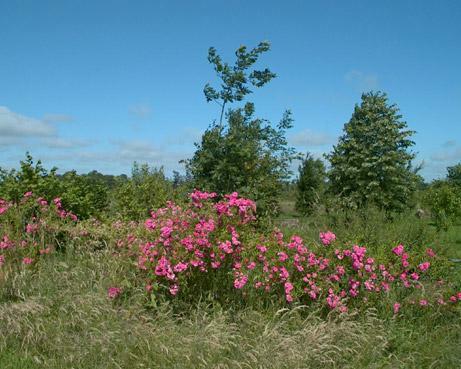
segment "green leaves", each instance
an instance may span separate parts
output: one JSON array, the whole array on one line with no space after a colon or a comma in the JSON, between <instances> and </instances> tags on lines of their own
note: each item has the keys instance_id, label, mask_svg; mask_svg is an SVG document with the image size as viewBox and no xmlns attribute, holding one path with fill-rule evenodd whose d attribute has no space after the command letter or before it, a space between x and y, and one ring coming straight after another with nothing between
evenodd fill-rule
<instances>
[{"instance_id":1,"label":"green leaves","mask_svg":"<svg viewBox=\"0 0 461 369\"><path fill-rule=\"evenodd\" d=\"M330 191L355 207L360 207L366 204L371 203L387 210L402 210L409 201L415 189L417 178L416 172L412 171L411 162L416 155L408 150L415 144L410 138L415 132L407 129L406 122L399 120L403 117L398 114L399 110L395 104L388 104L387 94L380 92L370 92L362 95L362 101L360 105L356 105L351 119L344 127L344 133L340 138L338 144L333 148L333 152L326 156L331 164L331 170L329 174L330 184Z\"/></svg>"},{"instance_id":2,"label":"green leaves","mask_svg":"<svg viewBox=\"0 0 461 369\"><path fill-rule=\"evenodd\" d=\"M298 192L296 203L296 210L303 214L308 215L314 211L315 206L319 201L323 193L325 186L326 173L325 172L325 167L323 163L320 159L314 159L310 153L307 153L302 163L299 167L299 176L297 184Z\"/></svg>"},{"instance_id":3,"label":"green leaves","mask_svg":"<svg viewBox=\"0 0 461 369\"><path fill-rule=\"evenodd\" d=\"M215 89L208 82L205 86L203 91L207 102L214 101L218 103L222 108L219 122L222 124L223 115L226 104L241 101L252 92L250 85L258 88L263 86L277 76L266 68L262 70L254 70L250 72L249 70L258 60L262 53L269 51L270 45L268 41L263 41L256 47L248 52L246 46L241 46L235 51L236 60L233 66L223 61L214 47L210 47L208 53L208 61L213 67L220 81L220 90Z\"/></svg>"}]
</instances>

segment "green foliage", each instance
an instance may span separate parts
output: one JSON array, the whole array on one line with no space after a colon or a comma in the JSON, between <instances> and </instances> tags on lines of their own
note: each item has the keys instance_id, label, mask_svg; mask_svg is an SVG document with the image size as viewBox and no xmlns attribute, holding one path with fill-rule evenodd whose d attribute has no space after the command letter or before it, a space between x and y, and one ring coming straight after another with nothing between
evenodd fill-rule
<instances>
[{"instance_id":1,"label":"green foliage","mask_svg":"<svg viewBox=\"0 0 461 369\"><path fill-rule=\"evenodd\" d=\"M74 171L68 172L62 176L57 175L57 168L55 167L48 171L43 167L39 159L35 164L31 155L27 152L25 160L20 162L20 169L8 171L0 170L0 196L8 200L16 202L20 201L24 193L31 191L35 194L44 198L49 201L57 197L60 197L64 206L75 214L80 218L87 218L93 216L100 217L107 207L108 199L108 190L105 184L98 179L93 177L79 175Z\"/></svg>"},{"instance_id":2,"label":"green foliage","mask_svg":"<svg viewBox=\"0 0 461 369\"><path fill-rule=\"evenodd\" d=\"M447 176L447 180L451 183L456 185L461 186L461 163L458 163L458 164L447 168L448 173Z\"/></svg>"},{"instance_id":3,"label":"green foliage","mask_svg":"<svg viewBox=\"0 0 461 369\"><path fill-rule=\"evenodd\" d=\"M57 168L53 167L49 172L43 167L41 162L39 159L35 164L32 156L28 153L26 153L26 157L24 161L20 161L20 169L8 171L0 169L0 197L4 198L11 201L17 202L23 197L24 193L31 191L38 194L41 194L49 200L61 194L61 186L57 174L56 175Z\"/></svg>"},{"instance_id":4,"label":"green foliage","mask_svg":"<svg viewBox=\"0 0 461 369\"><path fill-rule=\"evenodd\" d=\"M255 48L247 52L247 46L241 46L235 51L236 59L234 66L231 66L227 63L222 61L221 57L217 53L215 48L209 47L208 60L213 66L216 73L221 82L221 90L219 91L212 87L207 83L204 88L204 93L208 102L213 101L217 102L221 107L221 113L219 123L221 126L226 104L243 100L245 96L251 93L250 85L257 87L261 87L277 76L268 69L248 71L257 61L261 54L270 50L270 45L268 41L263 41Z\"/></svg>"},{"instance_id":5,"label":"green foliage","mask_svg":"<svg viewBox=\"0 0 461 369\"><path fill-rule=\"evenodd\" d=\"M333 148L333 152L326 156L332 165L329 175L331 193L340 197L344 205L352 207L361 207L368 203L374 204L379 207L388 210L402 210L407 206L414 192L417 181L416 170L412 170L411 162L415 155L408 150L415 144L410 138L415 132L407 129L407 124L403 120L396 105L389 105L387 95L381 92L370 92L362 95L362 101L360 105L356 105L351 119L344 127L344 133L340 138L338 144Z\"/></svg>"},{"instance_id":6,"label":"green foliage","mask_svg":"<svg viewBox=\"0 0 461 369\"><path fill-rule=\"evenodd\" d=\"M437 228L440 229L447 230L451 224L461 217L461 187L454 185L448 181L435 181L425 192L423 200L425 205L430 209L432 217Z\"/></svg>"},{"instance_id":7,"label":"green foliage","mask_svg":"<svg viewBox=\"0 0 461 369\"><path fill-rule=\"evenodd\" d=\"M216 125L207 130L203 135L201 144L197 145L197 149L193 157L187 164L187 169L193 177L198 188L223 194L235 191L256 201L260 212L269 214L275 212L277 208L277 200L282 188L282 181L290 175L289 165L294 155L294 150L288 147L284 132L292 126L291 114L287 112L275 129L265 121L254 117L254 108L251 103L247 103L244 109L236 109L229 112L227 129Z\"/></svg>"},{"instance_id":8,"label":"green foliage","mask_svg":"<svg viewBox=\"0 0 461 369\"><path fill-rule=\"evenodd\" d=\"M156 209L164 205L166 201L172 198L173 194L173 186L166 178L164 174L163 169L151 168L147 164L139 165L136 161L133 165L131 178L120 183L114 191L113 196L114 196L112 208L115 213L126 219L141 220L149 216L149 211Z\"/></svg>"},{"instance_id":9,"label":"green foliage","mask_svg":"<svg viewBox=\"0 0 461 369\"><path fill-rule=\"evenodd\" d=\"M326 175L324 163L319 159L314 159L310 153L307 153L302 163L299 167L299 176L297 184L298 192L296 202L296 210L305 215L311 214L314 210L315 206L319 201L323 193L325 184Z\"/></svg>"},{"instance_id":10,"label":"green foliage","mask_svg":"<svg viewBox=\"0 0 461 369\"><path fill-rule=\"evenodd\" d=\"M209 49L208 60L213 66L221 83L221 90L217 90L206 84L204 91L207 101L216 101L221 107L220 124L213 124L204 134L192 159L186 161L186 167L197 188L218 192L220 194L236 191L256 201L259 208L259 214L274 214L277 210L277 198L282 188L281 181L288 178L290 174L289 164L295 156L294 150L288 146L285 136L286 130L292 127L291 113L287 110L275 129L268 121L254 117L255 108L253 104L248 102L241 108L230 110L226 113L227 125L222 124L224 111L226 104L241 101L252 92L250 86L261 87L276 76L269 69L249 71L261 54L268 51L270 47L269 42L261 42L257 47L249 51L244 45L237 49L235 65L231 66L223 61L214 48Z\"/></svg>"},{"instance_id":11,"label":"green foliage","mask_svg":"<svg viewBox=\"0 0 461 369\"><path fill-rule=\"evenodd\" d=\"M61 195L60 195L64 207L72 211L81 218L85 219L91 217L101 218L106 210L108 205L108 189L104 182L99 179L82 175L78 175L75 171L68 171L60 178L61 190Z\"/></svg>"}]
</instances>

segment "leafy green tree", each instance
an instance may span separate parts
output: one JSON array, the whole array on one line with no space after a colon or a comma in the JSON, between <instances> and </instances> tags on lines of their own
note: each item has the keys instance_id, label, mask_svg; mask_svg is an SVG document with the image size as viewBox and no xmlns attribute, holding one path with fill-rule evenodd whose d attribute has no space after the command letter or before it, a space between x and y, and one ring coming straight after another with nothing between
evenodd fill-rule
<instances>
[{"instance_id":1,"label":"leafy green tree","mask_svg":"<svg viewBox=\"0 0 461 369\"><path fill-rule=\"evenodd\" d=\"M23 197L24 193L31 191L38 195L49 199L60 195L62 191L61 184L57 175L57 169L55 166L48 172L44 167L39 159L36 163L28 151L24 160L20 161L20 166L19 170L13 169L9 171L0 168L0 197L17 202Z\"/></svg>"},{"instance_id":2,"label":"leafy green tree","mask_svg":"<svg viewBox=\"0 0 461 369\"><path fill-rule=\"evenodd\" d=\"M411 162L415 156L409 149L415 144L410 138L415 132L407 129L407 123L401 120L398 107L394 104L390 105L386 94L381 92L369 92L362 95L360 105L356 105L350 121L344 125L344 133L340 138L338 143L327 157L331 164L331 169L329 173L329 188L333 194L339 196L343 204L352 207L361 207L367 204L372 204L386 210L402 210L409 202L414 192L418 176L412 168Z\"/></svg>"},{"instance_id":3,"label":"leafy green tree","mask_svg":"<svg viewBox=\"0 0 461 369\"><path fill-rule=\"evenodd\" d=\"M213 66L221 82L221 90L216 90L207 84L204 89L206 101L216 101L221 107L219 124L213 123L202 137L201 143L196 144L197 149L192 159L186 161L186 170L194 180L196 187L224 194L236 191L255 200L259 208L259 214L276 212L277 208L277 199L282 187L282 181L291 175L289 164L295 156L294 149L290 148L285 137L286 130L292 127L293 120L288 110L275 128L266 120L255 117L255 105L247 101L243 107L228 110L226 116L227 124L223 125L222 121L225 107L230 103L241 101L252 92L251 87L261 87L276 76L269 69L249 71L261 54L269 50L269 43L263 42L249 52L244 45L235 52L237 59L233 67L221 60L214 48L210 48L208 59Z\"/></svg>"},{"instance_id":4,"label":"leafy green tree","mask_svg":"<svg viewBox=\"0 0 461 369\"><path fill-rule=\"evenodd\" d=\"M80 218L99 217L103 216L107 208L108 200L108 189L104 182L94 178L90 178L84 175L79 175L74 171L68 172L63 175L58 175L56 166L49 171L44 168L40 160L35 162L30 154L26 153L26 159L20 162L20 169L10 171L0 170L0 196L12 201L18 202L26 192L31 191L37 195L42 197L49 201L57 197L61 197L64 208L71 211Z\"/></svg>"},{"instance_id":5,"label":"leafy green tree","mask_svg":"<svg viewBox=\"0 0 461 369\"><path fill-rule=\"evenodd\" d=\"M312 213L316 204L318 203L322 196L324 190L326 177L325 166L321 159L316 159L308 152L302 163L299 167L299 177L297 183L298 192L296 202L296 210L303 214L308 215Z\"/></svg>"},{"instance_id":6,"label":"leafy green tree","mask_svg":"<svg viewBox=\"0 0 461 369\"><path fill-rule=\"evenodd\" d=\"M451 183L457 185L461 185L461 163L459 163L455 165L447 168L448 173L447 176L447 180Z\"/></svg>"},{"instance_id":7,"label":"leafy green tree","mask_svg":"<svg viewBox=\"0 0 461 369\"><path fill-rule=\"evenodd\" d=\"M125 181L121 181L119 186L114 191L114 202L112 205L113 211L124 218L132 220L138 220L143 219L149 216L149 211L163 207L167 201L172 199L173 188L172 183L167 180L162 169L150 168L147 164L139 165L136 161L133 165L131 178Z\"/></svg>"},{"instance_id":8,"label":"leafy green tree","mask_svg":"<svg viewBox=\"0 0 461 369\"><path fill-rule=\"evenodd\" d=\"M440 230L447 230L449 226L461 217L461 187L454 185L448 181L444 180L439 180L433 182L428 189L424 192L423 201L426 206L430 209L432 218L436 226Z\"/></svg>"},{"instance_id":9,"label":"leafy green tree","mask_svg":"<svg viewBox=\"0 0 461 369\"><path fill-rule=\"evenodd\" d=\"M109 189L103 180L89 177L85 175L80 175L74 170L65 173L60 179L61 183L61 195L63 207L70 210L80 218L84 219L92 217L101 218L105 216L108 205L108 195Z\"/></svg>"}]
</instances>

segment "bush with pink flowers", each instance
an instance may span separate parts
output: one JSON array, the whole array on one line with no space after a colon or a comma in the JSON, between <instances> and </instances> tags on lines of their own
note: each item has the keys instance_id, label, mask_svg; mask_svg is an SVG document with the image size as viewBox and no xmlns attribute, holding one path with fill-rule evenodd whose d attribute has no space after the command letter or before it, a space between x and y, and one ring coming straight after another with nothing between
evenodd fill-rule
<instances>
[{"instance_id":1,"label":"bush with pink flowers","mask_svg":"<svg viewBox=\"0 0 461 369\"><path fill-rule=\"evenodd\" d=\"M28 191L19 202L15 203L0 199L0 265L3 276L7 276L10 271L15 270L19 267L33 265L42 257L58 249L66 247L70 237L70 228L73 228L77 221L77 217L71 212L66 211L62 205L61 201L58 197L50 204L44 199L36 196Z\"/></svg>"},{"instance_id":2,"label":"bush with pink flowers","mask_svg":"<svg viewBox=\"0 0 461 369\"><path fill-rule=\"evenodd\" d=\"M339 241L332 231L319 232L320 242L307 242L297 235L287 239L278 228L269 233L260 231L255 221L255 205L253 201L239 197L237 193L230 194L219 200L214 193L195 191L190 196L189 206L181 207L169 202L166 207L153 211L151 217L145 221L144 229L134 229L125 240L119 240L118 256L136 261L139 278L147 293L156 299L180 299L189 301L204 295L225 303L236 301L252 304L264 303L286 305L298 304L323 306L328 310L346 311L351 307L360 308L379 305L391 310L397 306L402 310L406 305L433 306L452 306L457 304L461 296L449 282L441 280L447 262L430 248L409 249L403 245L389 245L387 255L380 259L363 245Z\"/></svg>"}]
</instances>

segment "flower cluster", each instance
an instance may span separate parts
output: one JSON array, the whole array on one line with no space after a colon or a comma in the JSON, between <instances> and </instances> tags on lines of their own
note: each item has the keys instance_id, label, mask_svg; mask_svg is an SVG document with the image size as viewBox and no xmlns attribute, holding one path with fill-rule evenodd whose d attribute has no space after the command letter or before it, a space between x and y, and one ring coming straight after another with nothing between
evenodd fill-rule
<instances>
[{"instance_id":1,"label":"flower cluster","mask_svg":"<svg viewBox=\"0 0 461 369\"><path fill-rule=\"evenodd\" d=\"M65 226L63 221L69 219L73 222L77 222L77 217L72 213L63 209L60 198L55 198L51 205L42 197L36 198L30 190L24 194L21 200L17 203L9 202L0 198L0 267L16 265L31 265L41 256L50 253L56 245L55 233L62 233Z\"/></svg>"},{"instance_id":2,"label":"flower cluster","mask_svg":"<svg viewBox=\"0 0 461 369\"><path fill-rule=\"evenodd\" d=\"M369 301L377 301L385 297L390 300L392 293L401 297L420 294L419 305L423 307L433 304L442 305L447 301L453 303L458 301L457 295L451 295L441 289L425 296L424 284L434 284L429 275L431 264L430 259L437 260L435 252L428 248L425 253L410 254L402 244L388 250L395 257L379 263L364 246L354 244L347 247L339 244L335 234L330 231L319 233L320 243L306 243L300 236L293 236L287 241L281 231L276 229L269 235L259 233L254 223L256 207L253 201L239 197L237 193L225 196L220 202L214 193L196 191L190 195L192 204L183 208L169 201L166 207L154 211L144 224L145 232L135 237L131 234L119 244L126 244L131 256L136 258L137 266L149 293L164 294L175 296L179 294L201 294L204 288L212 288L215 296L229 291L229 284L243 298L253 296L289 303L320 304L330 309L346 312L350 306ZM404 301L395 302L394 311L399 310Z\"/></svg>"}]
</instances>

